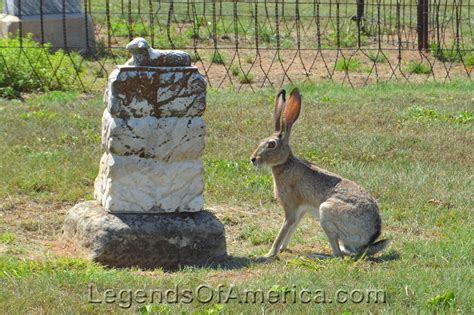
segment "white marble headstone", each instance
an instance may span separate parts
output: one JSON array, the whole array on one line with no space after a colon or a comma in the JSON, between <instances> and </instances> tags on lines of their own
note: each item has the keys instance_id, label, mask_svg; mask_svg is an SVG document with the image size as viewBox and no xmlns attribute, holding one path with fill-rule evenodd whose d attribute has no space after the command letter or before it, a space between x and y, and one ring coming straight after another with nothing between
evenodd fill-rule
<instances>
[{"instance_id":1,"label":"white marble headstone","mask_svg":"<svg viewBox=\"0 0 474 315\"><path fill-rule=\"evenodd\" d=\"M169 52L152 50L144 39L139 38L127 46L134 56L126 65L120 66L111 73L104 99L106 104L102 121L102 144L105 151L101 161L99 174L96 179L94 196L106 210L115 213L152 213L175 212L194 212L202 210L204 205L203 192L204 184L201 157L203 152L205 125L202 117L205 107L206 82L196 68L189 65L189 57L186 53L178 51Z\"/></svg>"}]
</instances>

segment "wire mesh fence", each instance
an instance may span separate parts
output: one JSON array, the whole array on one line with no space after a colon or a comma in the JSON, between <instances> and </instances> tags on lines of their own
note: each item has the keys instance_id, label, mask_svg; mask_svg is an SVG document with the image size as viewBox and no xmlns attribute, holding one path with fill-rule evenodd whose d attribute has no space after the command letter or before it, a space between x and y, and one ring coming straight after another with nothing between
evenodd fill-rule
<instances>
[{"instance_id":1,"label":"wire mesh fence","mask_svg":"<svg viewBox=\"0 0 474 315\"><path fill-rule=\"evenodd\" d=\"M129 57L124 47L133 37L145 37L153 47L160 49L179 49L187 51L206 78L210 87L219 88L225 87L256 90L264 86L276 87L293 82L328 80L356 86L389 80L420 82L427 80L447 81L457 77L471 79L474 65L474 10L470 0L295 0L285 1L271 0L235 1L213 0L178 0L174 1L140 0L3 0L3 11L10 14L1 17L3 37L0 41L0 91L6 94L20 90L42 90L76 88L86 91L103 88L109 72ZM16 23L8 23L14 16Z\"/></svg>"}]
</instances>

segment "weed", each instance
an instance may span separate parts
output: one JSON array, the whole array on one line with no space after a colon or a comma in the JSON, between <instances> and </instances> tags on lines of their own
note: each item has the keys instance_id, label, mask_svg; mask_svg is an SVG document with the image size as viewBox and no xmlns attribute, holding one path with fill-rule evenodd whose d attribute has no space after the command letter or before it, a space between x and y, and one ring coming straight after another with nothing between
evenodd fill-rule
<instances>
[{"instance_id":1,"label":"weed","mask_svg":"<svg viewBox=\"0 0 474 315\"><path fill-rule=\"evenodd\" d=\"M248 84L252 82L253 82L254 78L254 74L250 72L248 73L240 72L238 76L240 84Z\"/></svg>"},{"instance_id":2,"label":"weed","mask_svg":"<svg viewBox=\"0 0 474 315\"><path fill-rule=\"evenodd\" d=\"M408 72L414 74L428 74L432 73L432 69L431 65L427 62L423 62L411 61L413 62L409 62L407 68Z\"/></svg>"},{"instance_id":3,"label":"weed","mask_svg":"<svg viewBox=\"0 0 474 315\"><path fill-rule=\"evenodd\" d=\"M42 48L41 44L32 39L32 34L28 34L23 40L22 46L31 48L20 50L20 40L18 36L14 37L0 39L0 47L2 47L2 57L0 60L0 97L14 98L18 97L21 92L26 92L56 90L74 90L78 88L77 80L85 77L85 69L81 64L81 56L75 52L65 53L62 49L55 52L50 52L51 45L47 43Z\"/></svg>"},{"instance_id":4,"label":"weed","mask_svg":"<svg viewBox=\"0 0 474 315\"><path fill-rule=\"evenodd\" d=\"M274 39L274 32L270 27L266 26L259 29L259 39L265 43L271 43Z\"/></svg>"},{"instance_id":5,"label":"weed","mask_svg":"<svg viewBox=\"0 0 474 315\"><path fill-rule=\"evenodd\" d=\"M335 28L326 35L324 35L327 40L334 46L334 45L345 48L357 47L359 44L359 40L357 30L355 27L350 24L346 24L348 25L342 28L337 32ZM361 45L367 41L365 34L360 33L360 41Z\"/></svg>"},{"instance_id":6,"label":"weed","mask_svg":"<svg viewBox=\"0 0 474 315\"><path fill-rule=\"evenodd\" d=\"M412 106L407 109L407 113L409 117L414 119L437 120L439 119L441 115L435 110L424 107L413 105L415 106Z\"/></svg>"},{"instance_id":7,"label":"weed","mask_svg":"<svg viewBox=\"0 0 474 315\"><path fill-rule=\"evenodd\" d=\"M290 265L301 267L312 270L313 271L320 271L323 266L321 265L319 260L315 260L308 258L303 257L300 257L292 259L287 263Z\"/></svg>"},{"instance_id":8,"label":"weed","mask_svg":"<svg viewBox=\"0 0 474 315\"><path fill-rule=\"evenodd\" d=\"M458 123L463 124L474 122L474 113L467 111L463 111L459 113L441 113L433 109L425 107L415 105L407 108L407 114L409 118L420 121L441 121Z\"/></svg>"},{"instance_id":9,"label":"weed","mask_svg":"<svg viewBox=\"0 0 474 315\"><path fill-rule=\"evenodd\" d=\"M192 62L194 63L202 60L202 59L198 52L193 52L189 53L189 54Z\"/></svg>"},{"instance_id":10,"label":"weed","mask_svg":"<svg viewBox=\"0 0 474 315\"><path fill-rule=\"evenodd\" d=\"M10 244L14 242L16 238L16 235L14 233L6 232L0 234L0 243L6 244Z\"/></svg>"},{"instance_id":11,"label":"weed","mask_svg":"<svg viewBox=\"0 0 474 315\"><path fill-rule=\"evenodd\" d=\"M369 60L375 63L383 63L387 61L387 57L384 54L380 53L369 53L368 56Z\"/></svg>"},{"instance_id":12,"label":"weed","mask_svg":"<svg viewBox=\"0 0 474 315\"><path fill-rule=\"evenodd\" d=\"M232 65L230 69L231 70L231 74L234 76L238 76L241 72L240 67L237 65Z\"/></svg>"},{"instance_id":13,"label":"weed","mask_svg":"<svg viewBox=\"0 0 474 315\"><path fill-rule=\"evenodd\" d=\"M341 59L340 59L336 62L335 69L339 71L347 71L351 72L352 71L356 71L360 69L361 67L361 63L358 59L354 58L348 58L350 59L343 58Z\"/></svg>"},{"instance_id":14,"label":"weed","mask_svg":"<svg viewBox=\"0 0 474 315\"><path fill-rule=\"evenodd\" d=\"M474 52L470 52L472 53L467 54L464 60L464 62L466 66L470 66L470 67L474 66Z\"/></svg>"},{"instance_id":15,"label":"weed","mask_svg":"<svg viewBox=\"0 0 474 315\"><path fill-rule=\"evenodd\" d=\"M451 115L450 118L454 121L460 123L469 123L474 122L474 112L464 111L463 112L459 112L461 113Z\"/></svg>"},{"instance_id":16,"label":"weed","mask_svg":"<svg viewBox=\"0 0 474 315\"><path fill-rule=\"evenodd\" d=\"M450 291L447 291L446 293L438 295L428 300L428 305L433 306L439 306L448 307L454 305L455 301L455 296L454 292Z\"/></svg>"},{"instance_id":17,"label":"weed","mask_svg":"<svg viewBox=\"0 0 474 315\"><path fill-rule=\"evenodd\" d=\"M149 304L147 305L143 305L139 307L139 311L140 315L155 315L161 314L159 315L168 314L172 314L170 307L166 304L159 304L155 305L153 304Z\"/></svg>"},{"instance_id":18,"label":"weed","mask_svg":"<svg viewBox=\"0 0 474 315\"><path fill-rule=\"evenodd\" d=\"M213 63L218 64L225 64L225 60L224 55L217 51L214 51L210 57L210 61Z\"/></svg>"},{"instance_id":19,"label":"weed","mask_svg":"<svg viewBox=\"0 0 474 315\"><path fill-rule=\"evenodd\" d=\"M210 315L221 314L225 314L225 304L215 304L211 306L211 307L200 312L194 313L197 315Z\"/></svg>"},{"instance_id":20,"label":"weed","mask_svg":"<svg viewBox=\"0 0 474 315\"><path fill-rule=\"evenodd\" d=\"M431 47L431 52L434 57L441 61L446 62L460 62L464 59L465 65L473 65L471 60L474 56L472 49L467 49L459 47L453 47L445 49L439 47L436 43L432 43L430 49Z\"/></svg>"}]
</instances>

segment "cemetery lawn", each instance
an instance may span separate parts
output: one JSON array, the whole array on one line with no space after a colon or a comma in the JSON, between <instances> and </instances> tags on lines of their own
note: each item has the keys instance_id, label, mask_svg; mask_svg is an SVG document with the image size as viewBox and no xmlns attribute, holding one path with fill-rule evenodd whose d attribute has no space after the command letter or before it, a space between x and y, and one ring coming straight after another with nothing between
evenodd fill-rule
<instances>
[{"instance_id":1,"label":"cemetery lawn","mask_svg":"<svg viewBox=\"0 0 474 315\"><path fill-rule=\"evenodd\" d=\"M93 186L101 155L100 136L101 115L103 110L102 95L83 95L72 92L52 92L40 95L26 95L24 101L0 100L0 312L7 314L38 313L135 313L184 314L331 313L335 314L378 313L472 313L474 303L474 248L473 243L474 173L474 82L467 80L441 84L410 85L393 83L356 89L327 83L299 86L304 98L301 118L294 128L291 142L295 154L361 184L378 199L384 224L382 236L392 238L391 246L377 258L360 260L338 259L317 260L306 257L312 253L330 253L330 247L319 223L308 216L304 218L289 247L293 251L281 254L280 259L263 265L251 260L269 249L283 219L283 211L273 198L270 170L257 171L249 164L249 157L259 140L272 132L273 90L261 90L255 93L209 90L208 97L205 161L206 207L225 223L228 251L234 258L224 266L204 268L187 267L174 271L107 268L77 257L77 253L60 242L62 222L68 209L78 202L92 198ZM223 285L223 300L231 293L230 302L218 301L216 293L209 303L199 303L195 294L193 303L160 303L157 293L152 307L149 292L171 289L167 301L174 302L176 285L182 302L185 297L185 289L194 292L202 285L200 299L206 299L210 289ZM244 303L243 291L260 289L265 293L266 302ZM280 302L270 304L269 296L280 296ZM370 294L369 290L377 290L378 301ZM314 296L317 300L303 303ZM311 294L301 293L306 288ZM241 301L234 298L240 293Z\"/></svg>"}]
</instances>

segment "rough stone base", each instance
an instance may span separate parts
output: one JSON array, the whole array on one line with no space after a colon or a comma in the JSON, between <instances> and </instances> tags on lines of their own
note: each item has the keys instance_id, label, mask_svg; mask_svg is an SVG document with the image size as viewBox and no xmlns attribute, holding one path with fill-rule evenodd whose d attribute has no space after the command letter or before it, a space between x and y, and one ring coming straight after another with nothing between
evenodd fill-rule
<instances>
[{"instance_id":1,"label":"rough stone base","mask_svg":"<svg viewBox=\"0 0 474 315\"><path fill-rule=\"evenodd\" d=\"M66 15L66 29L67 49L78 51L85 54L94 53L96 46L93 22L90 16L87 16L87 31L86 28L86 19L84 13L71 13ZM24 16L21 19L12 15L0 14L0 37L8 38L11 32L15 36L21 24L23 37L28 33L34 33L33 39L41 41L41 15ZM51 43L52 48L65 48L63 32L63 14L49 14L43 16L43 21L44 41Z\"/></svg>"},{"instance_id":2,"label":"rough stone base","mask_svg":"<svg viewBox=\"0 0 474 315\"><path fill-rule=\"evenodd\" d=\"M158 214L113 214L106 212L96 201L89 201L78 204L70 209L66 217L63 228L63 239L74 244L91 259L109 266L120 267L126 267L137 266L143 268L149 268L162 267L166 269L172 269L187 265L207 265L224 260L227 256L226 252L225 233L223 224L209 212Z\"/></svg>"}]
</instances>

